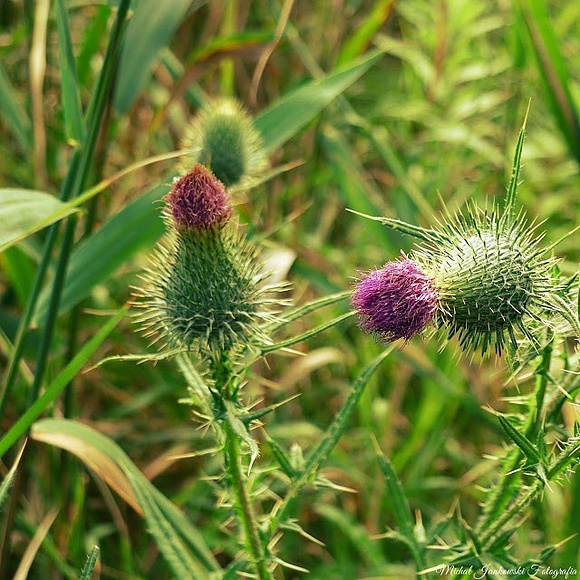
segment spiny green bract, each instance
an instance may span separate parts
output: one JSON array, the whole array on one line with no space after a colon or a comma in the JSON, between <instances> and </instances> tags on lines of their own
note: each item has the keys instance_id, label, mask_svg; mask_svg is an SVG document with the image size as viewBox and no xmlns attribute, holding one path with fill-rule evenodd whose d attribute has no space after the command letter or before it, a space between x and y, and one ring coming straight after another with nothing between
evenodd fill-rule
<instances>
[{"instance_id":1,"label":"spiny green bract","mask_svg":"<svg viewBox=\"0 0 580 580\"><path fill-rule=\"evenodd\" d=\"M221 228L214 227L205 231L173 232L168 241L160 245L152 259L152 266L143 277L148 284L138 293L142 299L137 303L146 310L138 317L138 321L143 325L146 335L164 339L172 347L208 349L214 351L228 350L239 344L249 344L263 339L259 323L272 317L264 307L272 301L265 296L269 289L264 286L264 278L257 248L239 235L234 224L230 223Z\"/></svg>"},{"instance_id":2,"label":"spiny green bract","mask_svg":"<svg viewBox=\"0 0 580 580\"><path fill-rule=\"evenodd\" d=\"M437 324L447 329L450 336L457 334L462 346L468 349L486 351L492 346L498 354L503 351L508 340L511 347L517 348L516 329L532 339L525 319L541 319L543 310L550 309L550 297L555 290L551 282L551 269L555 261L541 258L545 250L539 246L541 236L533 237L534 228L526 227L523 218L501 219L495 210L488 214L472 207L465 216L459 216L445 224L434 242L418 247L413 253L413 257L432 278L438 297Z\"/></svg>"},{"instance_id":3,"label":"spiny green bract","mask_svg":"<svg viewBox=\"0 0 580 580\"><path fill-rule=\"evenodd\" d=\"M227 187L251 185L251 181L257 177L267 167L267 160L263 150L261 136L254 127L251 117L236 101L229 99L218 99L214 101L209 101L193 119L186 130L182 144L183 149L194 150L183 158L182 164L186 172L193 163L200 163L208 165L217 178Z\"/></svg>"}]
</instances>

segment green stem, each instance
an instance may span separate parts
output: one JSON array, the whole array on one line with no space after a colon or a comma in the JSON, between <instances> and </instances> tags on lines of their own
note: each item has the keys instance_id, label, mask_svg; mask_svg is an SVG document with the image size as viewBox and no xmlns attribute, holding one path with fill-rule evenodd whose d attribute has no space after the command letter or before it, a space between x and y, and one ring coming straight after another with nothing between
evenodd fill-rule
<instances>
[{"instance_id":1,"label":"green stem","mask_svg":"<svg viewBox=\"0 0 580 580\"><path fill-rule=\"evenodd\" d=\"M251 557L254 566L260 580L269 580L271 576L266 564L265 553L259 536L257 520L247 487L247 481L243 471L239 438L228 422L224 420L223 427L225 435L225 450L227 458L227 469L231 487L235 496L238 512L244 531L246 548Z\"/></svg>"},{"instance_id":2,"label":"green stem","mask_svg":"<svg viewBox=\"0 0 580 580\"><path fill-rule=\"evenodd\" d=\"M29 392L28 403L30 407L36 400L43 380L47 361L50 350L63 287L64 285L68 260L74 241L74 233L76 225L76 216L71 216L65 226L65 230L62 241L61 249L53 283L51 297L44 330L42 334L40 346L37 355L37 361L33 384Z\"/></svg>"},{"instance_id":3,"label":"green stem","mask_svg":"<svg viewBox=\"0 0 580 580\"><path fill-rule=\"evenodd\" d=\"M241 422L236 415L238 392L238 383L235 378L229 351L220 351L211 355L209 367L214 384L214 409L217 402L219 407L215 412L219 417L219 424L225 440L224 444L225 466L229 486L234 496L236 510L243 529L245 546L258 577L261 580L271 580L271 575L266 563L265 551L261 541L258 529L258 523L248 488L248 479L244 472L241 453L241 442L245 441L252 448L252 461L258 453L257 445L246 431L246 427Z\"/></svg>"},{"instance_id":4,"label":"green stem","mask_svg":"<svg viewBox=\"0 0 580 580\"><path fill-rule=\"evenodd\" d=\"M540 480L536 480L508 509L504 510L500 516L494 520L482 534L479 540L483 550L493 541L495 535L501 531L503 527L528 505L537 494L543 485Z\"/></svg>"}]
</instances>

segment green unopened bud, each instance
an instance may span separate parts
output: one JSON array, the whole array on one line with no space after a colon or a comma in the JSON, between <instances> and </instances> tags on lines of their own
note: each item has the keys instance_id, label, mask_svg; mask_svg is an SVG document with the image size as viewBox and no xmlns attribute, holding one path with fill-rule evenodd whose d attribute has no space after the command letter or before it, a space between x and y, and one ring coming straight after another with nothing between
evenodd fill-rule
<instances>
[{"instance_id":1,"label":"green unopened bud","mask_svg":"<svg viewBox=\"0 0 580 580\"><path fill-rule=\"evenodd\" d=\"M227 187L237 186L241 187L251 185L252 180L258 177L268 164L262 146L262 138L254 127L250 115L235 101L228 99L220 99L215 101L211 101L195 116L186 130L181 148L194 151L184 157L182 163L185 170L195 163L201 163L207 165L220 181Z\"/></svg>"}]
</instances>

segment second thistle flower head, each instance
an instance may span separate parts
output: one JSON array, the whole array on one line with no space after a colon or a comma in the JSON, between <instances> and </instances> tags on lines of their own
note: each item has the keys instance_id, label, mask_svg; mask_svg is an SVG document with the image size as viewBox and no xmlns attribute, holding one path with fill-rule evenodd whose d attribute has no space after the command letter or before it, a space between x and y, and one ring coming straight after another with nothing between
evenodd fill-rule
<instances>
[{"instance_id":1,"label":"second thistle flower head","mask_svg":"<svg viewBox=\"0 0 580 580\"><path fill-rule=\"evenodd\" d=\"M438 230L422 230L423 243L401 261L389 262L382 269L372 272L357 283L352 302L359 315L361 327L385 341L411 338L430 324L446 330L450 336L457 335L461 345L468 350L486 352L492 347L499 355L508 344L514 351L517 347L517 333L533 338L527 324L531 321L545 320L547 312L563 314L557 288L551 274L554 260L541 258L546 250L539 245L542 236L534 237L521 219L503 220L495 212L479 214L474 210L466 216L459 216ZM400 229L406 229L400 222L392 222Z\"/></svg>"},{"instance_id":2,"label":"second thistle flower head","mask_svg":"<svg viewBox=\"0 0 580 580\"><path fill-rule=\"evenodd\" d=\"M388 226L419 238L423 243L401 261L387 263L381 270L372 272L357 283L352 302L359 315L361 327L385 341L411 337L420 332L430 323L447 331L450 336L457 335L461 346L467 350L487 352L493 348L499 355L508 347L513 353L518 347L518 334L535 343L534 327L553 326L553 315L563 318L579 337L580 330L566 283L553 277L554 260L546 256L553 247L541 247L542 235L536 235L536 227L527 223L521 214L513 213L523 138L523 128L518 141L511 182L503 211L494 205L490 212L471 206L466 213L451 217L436 229L425 229L388 218L374 218Z\"/></svg>"}]
</instances>

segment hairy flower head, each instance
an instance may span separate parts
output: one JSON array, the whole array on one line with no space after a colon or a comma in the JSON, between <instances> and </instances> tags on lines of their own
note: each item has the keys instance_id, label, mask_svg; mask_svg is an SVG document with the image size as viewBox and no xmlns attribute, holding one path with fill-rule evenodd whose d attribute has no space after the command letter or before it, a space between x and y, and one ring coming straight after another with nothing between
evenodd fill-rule
<instances>
[{"instance_id":1,"label":"hairy flower head","mask_svg":"<svg viewBox=\"0 0 580 580\"><path fill-rule=\"evenodd\" d=\"M227 187L251 185L252 180L258 177L268 164L263 148L261 136L254 127L250 115L233 99L218 99L208 102L192 120L186 130L182 143L182 148L194 151L186 155L183 160L185 170L194 163L202 163L209 166L218 179Z\"/></svg>"},{"instance_id":2,"label":"hairy flower head","mask_svg":"<svg viewBox=\"0 0 580 580\"><path fill-rule=\"evenodd\" d=\"M230 196L226 193L224 185L207 168L200 164L196 164L188 173L175 181L170 192L166 197L166 210L171 217L177 229L205 229L223 224L232 216L232 207L230 201Z\"/></svg>"},{"instance_id":3,"label":"hairy flower head","mask_svg":"<svg viewBox=\"0 0 580 580\"><path fill-rule=\"evenodd\" d=\"M236 346L253 343L263 338L260 328L261 321L270 319L268 289L264 284L265 277L257 248L242 237L236 229L235 224L229 223L224 228L198 231L171 232L168 238L158 246L151 260L151 268L144 274L145 287L139 291L140 302L143 312L138 318L147 335L163 341L173 347L214 351L229 350Z\"/></svg>"},{"instance_id":4,"label":"hairy flower head","mask_svg":"<svg viewBox=\"0 0 580 580\"><path fill-rule=\"evenodd\" d=\"M353 305L359 314L361 328L379 337L382 341L389 342L402 338L408 340L422 331L434 317L437 309L437 296L433 282L414 262L405 257L401 260L387 263L379 270L374 270L358 281L352 300Z\"/></svg>"}]
</instances>

